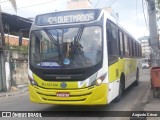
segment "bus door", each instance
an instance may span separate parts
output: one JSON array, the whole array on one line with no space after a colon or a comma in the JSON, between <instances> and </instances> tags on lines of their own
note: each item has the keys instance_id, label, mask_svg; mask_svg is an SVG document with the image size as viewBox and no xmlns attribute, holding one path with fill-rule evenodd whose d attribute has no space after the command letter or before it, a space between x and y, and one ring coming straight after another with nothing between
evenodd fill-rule
<instances>
[{"instance_id":1,"label":"bus door","mask_svg":"<svg viewBox=\"0 0 160 120\"><path fill-rule=\"evenodd\" d=\"M119 78L119 70L118 65L119 67L118 63L119 65L118 60L119 62L118 53L118 34L116 25L113 24L109 22L107 24L107 40L108 56L108 65L109 69L108 69L109 71L108 72L109 78L108 76L109 80L109 97L110 99L114 99L118 94L119 88L118 90L119 86L119 83L117 81Z\"/></svg>"}]
</instances>

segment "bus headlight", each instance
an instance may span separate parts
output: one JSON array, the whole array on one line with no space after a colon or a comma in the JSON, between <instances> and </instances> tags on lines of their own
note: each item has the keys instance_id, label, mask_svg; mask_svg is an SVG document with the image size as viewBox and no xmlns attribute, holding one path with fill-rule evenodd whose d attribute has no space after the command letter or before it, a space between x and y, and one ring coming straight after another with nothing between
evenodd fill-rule
<instances>
[{"instance_id":1,"label":"bus headlight","mask_svg":"<svg viewBox=\"0 0 160 120\"><path fill-rule=\"evenodd\" d=\"M92 85L97 85L97 86L101 85L106 76L106 74L103 75L94 81L93 80Z\"/></svg>"},{"instance_id":2,"label":"bus headlight","mask_svg":"<svg viewBox=\"0 0 160 120\"><path fill-rule=\"evenodd\" d=\"M38 86L38 83L33 79L29 76L28 77L29 81L31 85L35 85Z\"/></svg>"},{"instance_id":3,"label":"bus headlight","mask_svg":"<svg viewBox=\"0 0 160 120\"><path fill-rule=\"evenodd\" d=\"M96 84L97 86L101 85L105 77L103 76L102 76L96 80Z\"/></svg>"}]
</instances>

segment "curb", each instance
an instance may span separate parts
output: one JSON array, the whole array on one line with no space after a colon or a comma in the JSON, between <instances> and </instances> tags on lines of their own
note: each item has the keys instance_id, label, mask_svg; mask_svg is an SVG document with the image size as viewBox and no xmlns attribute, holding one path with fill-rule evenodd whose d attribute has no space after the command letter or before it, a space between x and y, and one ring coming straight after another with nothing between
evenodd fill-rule
<instances>
[{"instance_id":1,"label":"curb","mask_svg":"<svg viewBox=\"0 0 160 120\"><path fill-rule=\"evenodd\" d=\"M25 87L19 89L18 91L6 92L0 92L0 97L7 97L17 95L25 92L28 91L28 87L27 86L23 86Z\"/></svg>"}]
</instances>

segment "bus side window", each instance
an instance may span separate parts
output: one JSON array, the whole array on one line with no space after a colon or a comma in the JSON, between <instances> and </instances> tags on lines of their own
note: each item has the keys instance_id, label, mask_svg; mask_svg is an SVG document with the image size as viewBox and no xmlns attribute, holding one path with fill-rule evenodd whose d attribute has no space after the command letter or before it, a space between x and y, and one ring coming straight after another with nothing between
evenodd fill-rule
<instances>
[{"instance_id":1,"label":"bus side window","mask_svg":"<svg viewBox=\"0 0 160 120\"><path fill-rule=\"evenodd\" d=\"M136 42L134 42L134 46L135 58L137 54L136 51Z\"/></svg>"},{"instance_id":2,"label":"bus side window","mask_svg":"<svg viewBox=\"0 0 160 120\"><path fill-rule=\"evenodd\" d=\"M138 57L140 57L140 47L138 43Z\"/></svg>"},{"instance_id":3,"label":"bus side window","mask_svg":"<svg viewBox=\"0 0 160 120\"><path fill-rule=\"evenodd\" d=\"M132 39L132 54L133 58L135 54L134 51L134 43Z\"/></svg>"},{"instance_id":4,"label":"bus side window","mask_svg":"<svg viewBox=\"0 0 160 120\"><path fill-rule=\"evenodd\" d=\"M112 25L109 23L107 23L107 41L108 51L108 55L115 56L113 55L118 55L118 49L117 42L118 42L117 39L117 35L116 28L112 23Z\"/></svg>"},{"instance_id":5,"label":"bus side window","mask_svg":"<svg viewBox=\"0 0 160 120\"><path fill-rule=\"evenodd\" d=\"M138 57L138 43L136 43L136 57Z\"/></svg>"},{"instance_id":6,"label":"bus side window","mask_svg":"<svg viewBox=\"0 0 160 120\"><path fill-rule=\"evenodd\" d=\"M111 29L108 25L107 28L108 26L107 31L107 43L108 49L108 53L110 56L113 52L112 49L112 44L111 39L112 41L112 34Z\"/></svg>"},{"instance_id":7,"label":"bus side window","mask_svg":"<svg viewBox=\"0 0 160 120\"><path fill-rule=\"evenodd\" d=\"M129 55L128 40L128 38L125 34L124 36L124 40L125 46L125 56L128 57Z\"/></svg>"},{"instance_id":8,"label":"bus side window","mask_svg":"<svg viewBox=\"0 0 160 120\"><path fill-rule=\"evenodd\" d=\"M129 54L131 58L132 56L132 41L130 37L129 39Z\"/></svg>"},{"instance_id":9,"label":"bus side window","mask_svg":"<svg viewBox=\"0 0 160 120\"><path fill-rule=\"evenodd\" d=\"M142 48L140 44L140 57L142 57Z\"/></svg>"},{"instance_id":10,"label":"bus side window","mask_svg":"<svg viewBox=\"0 0 160 120\"><path fill-rule=\"evenodd\" d=\"M123 50L123 35L121 31L119 31L119 55L122 56L123 56L124 51Z\"/></svg>"},{"instance_id":11,"label":"bus side window","mask_svg":"<svg viewBox=\"0 0 160 120\"><path fill-rule=\"evenodd\" d=\"M137 57L139 57L139 44L137 42Z\"/></svg>"}]
</instances>

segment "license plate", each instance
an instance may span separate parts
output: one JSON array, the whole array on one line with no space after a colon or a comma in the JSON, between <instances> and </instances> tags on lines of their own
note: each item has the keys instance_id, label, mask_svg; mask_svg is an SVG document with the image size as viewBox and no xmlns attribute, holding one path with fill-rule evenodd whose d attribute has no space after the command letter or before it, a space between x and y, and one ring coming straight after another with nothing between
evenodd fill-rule
<instances>
[{"instance_id":1,"label":"license plate","mask_svg":"<svg viewBox=\"0 0 160 120\"><path fill-rule=\"evenodd\" d=\"M59 92L55 95L57 95L57 97L69 97L70 95L70 93L66 92Z\"/></svg>"}]
</instances>

